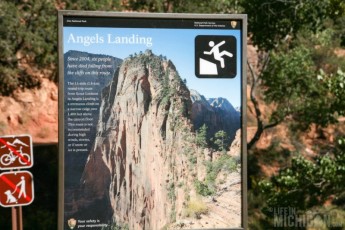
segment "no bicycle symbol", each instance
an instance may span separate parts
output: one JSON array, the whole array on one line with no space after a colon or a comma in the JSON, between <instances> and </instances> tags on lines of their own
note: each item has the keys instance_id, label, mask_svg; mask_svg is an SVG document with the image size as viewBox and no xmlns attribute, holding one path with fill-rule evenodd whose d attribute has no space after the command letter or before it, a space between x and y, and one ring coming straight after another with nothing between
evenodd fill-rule
<instances>
[{"instance_id":1,"label":"no bicycle symbol","mask_svg":"<svg viewBox=\"0 0 345 230\"><path fill-rule=\"evenodd\" d=\"M29 168L33 166L33 158L32 143L31 136L27 135L21 135L19 136L6 136L0 137L0 169L18 169Z\"/></svg>"}]
</instances>

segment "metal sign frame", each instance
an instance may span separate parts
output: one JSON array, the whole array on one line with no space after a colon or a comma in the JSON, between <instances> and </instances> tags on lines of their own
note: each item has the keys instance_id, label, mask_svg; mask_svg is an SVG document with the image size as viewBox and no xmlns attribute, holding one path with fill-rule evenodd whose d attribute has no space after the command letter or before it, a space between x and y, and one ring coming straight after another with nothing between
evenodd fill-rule
<instances>
[{"instance_id":1,"label":"metal sign frame","mask_svg":"<svg viewBox=\"0 0 345 230\"><path fill-rule=\"evenodd\" d=\"M241 205L240 226L226 226L226 229L246 229L248 224L247 217L247 176L246 121L246 63L247 57L246 53L247 37L247 16L242 14L187 14L155 13L128 13L84 11L58 11L59 70L59 202L58 229L72 229L77 225L81 224L77 218L69 217L65 214L66 199L70 199L71 194L66 194L66 186L79 182L66 180L71 174L80 169L72 168L66 164L66 156L77 155L79 151L90 151L95 139L96 131L92 132L92 138L87 132L100 125L86 121L95 114L81 109L86 108L91 111L94 105L100 107L96 100L91 100L92 92L85 94L88 87L92 90L99 85L97 81L81 82L77 80L84 76L96 75L94 79L117 74L110 66L117 62L116 58L108 59L109 54L105 52L106 48L99 49L98 44L108 44L108 48L112 49L117 45L127 45L130 51L139 45L154 49L150 38L156 36L156 41L161 38L174 40L185 47L185 53L189 52L191 46L187 46L186 39L182 38L185 30L186 37L193 36L194 43L192 48L194 57L191 68L192 77L203 79L227 79L218 83L219 88L226 87L229 79L240 79L238 84L237 91L240 110L240 159L241 189ZM140 54L135 52L126 57L120 57L124 60L129 60L138 55L151 55L150 50ZM165 41L158 41L162 48L171 49L168 53L173 54L176 47L167 44L163 45ZM127 31L126 35L121 37L109 31L116 28ZM234 43L235 47L226 46L228 50L220 52L220 47L224 45L226 39L227 43ZM163 36L165 29L176 29L176 35L170 31L169 38ZM196 30L199 37L187 34L192 30ZM165 53L157 53L161 60L166 60ZM141 33L130 32L138 29L148 30ZM191 84L189 79L183 80L184 84ZM181 49L174 52L182 57ZM162 29L157 35L153 29ZM179 59L169 57L173 63ZM232 62L236 61L228 68L226 64ZM203 52L199 52L197 47L202 47ZM96 210L91 211L97 213L103 210ZM88 229L84 220L84 229ZM96 60L100 60L101 64L99 66ZM180 71L178 63L175 68ZM104 56L94 56L100 53ZM82 45L86 49L79 49ZM173 187L175 194L177 188ZM100 221L95 219L95 224ZM235 88L227 88L231 91ZM212 65L211 59L215 60ZM89 155L87 161L91 160ZM72 50L78 52L68 52ZM96 61L91 63L91 59ZM82 133L77 134L78 130Z\"/></svg>"}]
</instances>

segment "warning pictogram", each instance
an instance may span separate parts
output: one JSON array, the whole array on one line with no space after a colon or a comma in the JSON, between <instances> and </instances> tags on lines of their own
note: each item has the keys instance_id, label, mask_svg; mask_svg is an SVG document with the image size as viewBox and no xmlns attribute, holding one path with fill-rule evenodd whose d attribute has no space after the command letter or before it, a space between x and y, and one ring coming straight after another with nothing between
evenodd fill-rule
<instances>
[{"instance_id":1,"label":"warning pictogram","mask_svg":"<svg viewBox=\"0 0 345 230\"><path fill-rule=\"evenodd\" d=\"M236 77L237 73L237 53L236 40L235 36L227 35L229 36L209 35L198 35L195 39L195 75L200 78L232 78Z\"/></svg>"},{"instance_id":2,"label":"warning pictogram","mask_svg":"<svg viewBox=\"0 0 345 230\"><path fill-rule=\"evenodd\" d=\"M29 168L33 166L33 158L32 143L31 136L27 135L21 135L19 136L6 136L0 137L0 169L16 169Z\"/></svg>"},{"instance_id":3,"label":"warning pictogram","mask_svg":"<svg viewBox=\"0 0 345 230\"><path fill-rule=\"evenodd\" d=\"M4 207L8 207L21 206L28 205L32 203L34 199L34 192L33 177L31 173L27 171L19 171L15 172L6 172L0 174L0 205Z\"/></svg>"}]
</instances>

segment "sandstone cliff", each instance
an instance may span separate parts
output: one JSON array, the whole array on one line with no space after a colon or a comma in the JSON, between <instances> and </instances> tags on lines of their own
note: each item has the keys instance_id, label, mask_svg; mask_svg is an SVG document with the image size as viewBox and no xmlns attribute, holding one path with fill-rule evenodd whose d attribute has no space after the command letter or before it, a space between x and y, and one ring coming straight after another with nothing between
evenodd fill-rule
<instances>
[{"instance_id":1,"label":"sandstone cliff","mask_svg":"<svg viewBox=\"0 0 345 230\"><path fill-rule=\"evenodd\" d=\"M186 134L183 130L192 130L188 117L190 105L189 92L179 77L171 62L164 61L149 52L124 61L110 85L103 90L100 117L97 128L97 134L93 148L89 155L81 182L84 199L88 200L109 202L114 221L119 224L128 224L131 229L159 229L171 221L170 217L182 211L184 191L176 188L177 181L188 178L188 166L187 159L183 152L183 148L190 143L185 143Z\"/></svg>"},{"instance_id":2,"label":"sandstone cliff","mask_svg":"<svg viewBox=\"0 0 345 230\"><path fill-rule=\"evenodd\" d=\"M31 134L34 144L56 144L58 140L58 89L55 83L43 78L41 82L40 88L28 90L16 90L11 97L0 96L0 136L5 135L12 135Z\"/></svg>"}]
</instances>

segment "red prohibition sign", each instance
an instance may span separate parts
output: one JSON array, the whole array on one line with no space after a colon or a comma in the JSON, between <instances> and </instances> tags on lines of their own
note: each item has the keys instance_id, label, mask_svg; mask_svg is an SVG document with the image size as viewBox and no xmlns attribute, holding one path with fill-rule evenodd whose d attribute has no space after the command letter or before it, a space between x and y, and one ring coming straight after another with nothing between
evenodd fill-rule
<instances>
[{"instance_id":1,"label":"red prohibition sign","mask_svg":"<svg viewBox=\"0 0 345 230\"><path fill-rule=\"evenodd\" d=\"M18 136L6 136L0 137L0 169L18 169L29 168L33 166L32 140L30 135L20 135Z\"/></svg>"},{"instance_id":2,"label":"red prohibition sign","mask_svg":"<svg viewBox=\"0 0 345 230\"><path fill-rule=\"evenodd\" d=\"M3 207L8 207L21 206L28 205L32 203L34 199L34 192L33 177L31 173L27 171L19 171L15 172L6 172L0 174L0 205Z\"/></svg>"}]
</instances>

